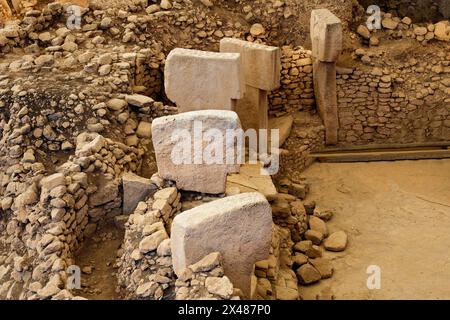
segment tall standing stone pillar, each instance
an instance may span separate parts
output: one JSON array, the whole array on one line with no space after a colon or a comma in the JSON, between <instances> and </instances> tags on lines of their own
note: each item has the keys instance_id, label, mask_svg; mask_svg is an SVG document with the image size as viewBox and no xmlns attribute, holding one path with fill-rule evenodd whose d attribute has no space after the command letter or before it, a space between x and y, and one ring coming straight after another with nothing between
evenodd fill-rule
<instances>
[{"instance_id":1,"label":"tall standing stone pillar","mask_svg":"<svg viewBox=\"0 0 450 320\"><path fill-rule=\"evenodd\" d=\"M268 129L268 93L273 90L277 89L280 85L281 59L280 48L258 44L233 38L225 38L220 41L220 51L224 53L240 53L242 61L242 65L244 76L244 81L246 87L244 97L236 103L236 111L242 123L244 130L251 129Z\"/></svg>"},{"instance_id":2,"label":"tall standing stone pillar","mask_svg":"<svg viewBox=\"0 0 450 320\"><path fill-rule=\"evenodd\" d=\"M338 140L338 132L339 124L337 108L336 75L336 63L341 52L342 48L342 27L340 19L326 9L312 10L310 29L312 45L313 66L314 88L316 101L319 113L325 124L326 144L331 145L337 144Z\"/></svg>"}]
</instances>

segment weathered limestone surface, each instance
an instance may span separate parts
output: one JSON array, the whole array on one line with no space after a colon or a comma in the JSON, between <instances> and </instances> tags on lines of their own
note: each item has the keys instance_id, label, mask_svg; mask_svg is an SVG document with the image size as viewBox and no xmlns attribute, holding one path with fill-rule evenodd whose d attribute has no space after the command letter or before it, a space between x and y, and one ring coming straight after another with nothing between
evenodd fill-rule
<instances>
[{"instance_id":1,"label":"weathered limestone surface","mask_svg":"<svg viewBox=\"0 0 450 320\"><path fill-rule=\"evenodd\" d=\"M310 30L312 45L312 56L322 62L336 62L342 49L342 27L340 19L337 17L327 9L318 9L311 12L311 19Z\"/></svg>"},{"instance_id":2,"label":"weathered limestone surface","mask_svg":"<svg viewBox=\"0 0 450 320\"><path fill-rule=\"evenodd\" d=\"M281 53L279 48L275 47L258 44L233 38L225 38L220 41L220 52L235 52L241 54L246 86L244 97L237 102L236 110L241 120L244 129L268 129L268 92L277 89L280 85L281 63Z\"/></svg>"},{"instance_id":3,"label":"weathered limestone surface","mask_svg":"<svg viewBox=\"0 0 450 320\"><path fill-rule=\"evenodd\" d=\"M151 183L151 180L139 176L130 172L126 172L122 177L123 190L124 194L123 205L123 214L131 214L134 210L139 202L142 201L152 193L156 192L157 186Z\"/></svg>"},{"instance_id":4,"label":"weathered limestone surface","mask_svg":"<svg viewBox=\"0 0 450 320\"><path fill-rule=\"evenodd\" d=\"M167 96L179 107L179 111L184 112L209 109L234 110L235 106L237 100L242 98L245 90L244 81L244 76L241 64L241 56L237 53L222 53L176 48L170 52L167 58L165 66L165 88Z\"/></svg>"},{"instance_id":5,"label":"weathered limestone surface","mask_svg":"<svg viewBox=\"0 0 450 320\"><path fill-rule=\"evenodd\" d=\"M254 192L228 197L205 204L184 212L176 217L173 222L171 234L171 243L174 271L178 275L187 267L211 252L220 252L223 256L225 273L231 280L234 286L239 288L249 297L251 284L251 276L255 262L268 258L271 243L272 223L272 214L270 205L262 194Z\"/></svg>"},{"instance_id":6,"label":"weathered limestone surface","mask_svg":"<svg viewBox=\"0 0 450 320\"><path fill-rule=\"evenodd\" d=\"M268 98L267 91L260 90L256 88L250 86L246 86L246 91L243 98L237 102L236 110L241 120L242 126L245 130L250 129L255 129L255 130L268 128Z\"/></svg>"},{"instance_id":7,"label":"weathered limestone surface","mask_svg":"<svg viewBox=\"0 0 450 320\"><path fill-rule=\"evenodd\" d=\"M338 119L337 102L336 79L336 64L333 62L329 63L321 62L316 60L313 64L314 82L314 90L319 113L324 122L325 127L326 143L329 144L336 144L338 140L338 130L339 126Z\"/></svg>"},{"instance_id":8,"label":"weathered limestone surface","mask_svg":"<svg viewBox=\"0 0 450 320\"><path fill-rule=\"evenodd\" d=\"M158 169L159 174L162 178L175 181L179 189L215 194L225 193L226 178L228 173L239 172L239 165L234 161L227 165L227 156L232 152L237 153L234 140L227 144L226 134L227 130L237 130L241 129L240 121L236 113L232 111L216 110L205 110L183 113L178 115L158 118L152 122L152 137L155 150ZM221 156L218 152L214 158L202 156L211 154L207 151L211 145L205 135L211 129L222 134L223 140L218 143L223 147ZM208 159L213 160L208 164ZM187 145L188 149L182 148Z\"/></svg>"},{"instance_id":9,"label":"weathered limestone surface","mask_svg":"<svg viewBox=\"0 0 450 320\"><path fill-rule=\"evenodd\" d=\"M236 53L240 53L242 58L242 66L245 77L245 84L261 90L270 91L277 89L280 85L281 57L280 49L276 47L258 44L234 38L225 38L220 41L220 52Z\"/></svg>"},{"instance_id":10,"label":"weathered limestone surface","mask_svg":"<svg viewBox=\"0 0 450 320\"><path fill-rule=\"evenodd\" d=\"M312 45L314 89L317 106L326 128L326 143L330 145L336 144L338 140L338 132L339 124L337 108L336 75L336 63L342 49L342 27L340 19L326 9L320 9L311 11L311 22L310 29Z\"/></svg>"}]
</instances>

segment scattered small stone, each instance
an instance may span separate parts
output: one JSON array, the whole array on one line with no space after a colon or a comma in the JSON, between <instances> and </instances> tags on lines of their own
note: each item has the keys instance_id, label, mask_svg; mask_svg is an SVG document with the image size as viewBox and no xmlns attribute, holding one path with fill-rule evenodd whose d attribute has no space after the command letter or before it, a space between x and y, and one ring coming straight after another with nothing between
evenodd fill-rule
<instances>
[{"instance_id":1,"label":"scattered small stone","mask_svg":"<svg viewBox=\"0 0 450 320\"><path fill-rule=\"evenodd\" d=\"M308 285L314 283L322 279L321 275L318 270L313 267L313 266L309 264L305 264L298 268L296 272L299 282L304 285Z\"/></svg>"},{"instance_id":2,"label":"scattered small stone","mask_svg":"<svg viewBox=\"0 0 450 320\"><path fill-rule=\"evenodd\" d=\"M347 234L343 231L339 231L332 233L329 237L325 239L324 244L325 249L329 251L339 252L345 250L347 245Z\"/></svg>"},{"instance_id":3,"label":"scattered small stone","mask_svg":"<svg viewBox=\"0 0 450 320\"><path fill-rule=\"evenodd\" d=\"M309 261L320 274L323 280L324 279L329 278L332 276L333 272L334 271L330 261L328 259L322 258L316 258L314 259L310 259Z\"/></svg>"},{"instance_id":4,"label":"scattered small stone","mask_svg":"<svg viewBox=\"0 0 450 320\"><path fill-rule=\"evenodd\" d=\"M265 29L263 25L258 23L254 24L253 24L250 29L250 34L255 37L256 37L263 35L265 33Z\"/></svg>"}]
</instances>

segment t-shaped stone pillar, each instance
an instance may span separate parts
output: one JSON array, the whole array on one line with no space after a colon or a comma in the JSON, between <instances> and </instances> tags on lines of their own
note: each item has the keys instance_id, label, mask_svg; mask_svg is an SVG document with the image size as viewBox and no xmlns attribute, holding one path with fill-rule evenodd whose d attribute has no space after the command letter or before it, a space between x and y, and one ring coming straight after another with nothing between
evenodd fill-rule
<instances>
[{"instance_id":1,"label":"t-shaped stone pillar","mask_svg":"<svg viewBox=\"0 0 450 320\"><path fill-rule=\"evenodd\" d=\"M237 100L242 98L245 90L244 81L244 77L241 66L241 56L237 53L222 53L176 48L170 52L166 60L165 69L165 90L168 98L178 106L180 113L189 111L213 109L230 110L235 110Z\"/></svg>"},{"instance_id":2,"label":"t-shaped stone pillar","mask_svg":"<svg viewBox=\"0 0 450 320\"><path fill-rule=\"evenodd\" d=\"M246 87L244 98L238 101L236 110L241 120L244 129L268 129L268 92L277 89L280 85L281 59L280 48L258 44L233 38L225 38L220 41L220 52L233 52L240 53L241 55Z\"/></svg>"},{"instance_id":3,"label":"t-shaped stone pillar","mask_svg":"<svg viewBox=\"0 0 450 320\"><path fill-rule=\"evenodd\" d=\"M340 19L326 9L312 10L310 29L312 45L313 66L314 88L316 101L319 113L324 122L326 134L326 144L336 144L338 139L338 132L339 124L337 108L336 75L336 63L342 49L342 27Z\"/></svg>"},{"instance_id":4,"label":"t-shaped stone pillar","mask_svg":"<svg viewBox=\"0 0 450 320\"><path fill-rule=\"evenodd\" d=\"M239 172L239 164L237 156L239 154L238 145L234 139L232 133L242 131L239 119L235 112L222 110L199 110L154 119L152 123L152 137L159 174L162 178L175 181L179 189L214 194L224 193L226 189L226 174Z\"/></svg>"},{"instance_id":5,"label":"t-shaped stone pillar","mask_svg":"<svg viewBox=\"0 0 450 320\"><path fill-rule=\"evenodd\" d=\"M240 288L246 296L250 297L251 278L255 262L268 259L272 236L272 212L270 204L262 194L256 193L245 193L228 197L201 205L193 209L184 212L175 217L171 231L171 244L173 265L175 273L179 275L184 269L212 252L220 252L223 258L225 274L229 277L235 287Z\"/></svg>"}]
</instances>

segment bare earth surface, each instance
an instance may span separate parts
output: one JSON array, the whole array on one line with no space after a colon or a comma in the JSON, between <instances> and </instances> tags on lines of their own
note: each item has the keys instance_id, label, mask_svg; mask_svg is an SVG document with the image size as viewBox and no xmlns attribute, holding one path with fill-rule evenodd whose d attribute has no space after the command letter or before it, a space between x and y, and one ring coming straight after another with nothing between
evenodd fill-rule
<instances>
[{"instance_id":1,"label":"bare earth surface","mask_svg":"<svg viewBox=\"0 0 450 320\"><path fill-rule=\"evenodd\" d=\"M301 287L301 293L304 299L315 299L316 294L331 287L336 299L450 299L450 160L426 160L414 161L330 164L316 163L303 173L313 185L309 198L315 200L321 207L334 210L335 214L329 224L330 231L343 230L348 233L349 243L346 251L339 253L326 252L325 256L333 259L335 274L332 278L308 287ZM366 283L369 276L366 272L369 265L378 265L381 269L381 290L368 290Z\"/></svg>"},{"instance_id":2,"label":"bare earth surface","mask_svg":"<svg viewBox=\"0 0 450 320\"><path fill-rule=\"evenodd\" d=\"M112 222L97 230L98 235L86 240L76 256L76 263L82 269L81 280L82 290L78 291L77 294L91 300L116 300L121 299L116 291L117 282L116 271L114 267L117 256L117 252L123 240L123 231L116 228ZM93 269L87 273L83 269L87 267Z\"/></svg>"}]
</instances>

